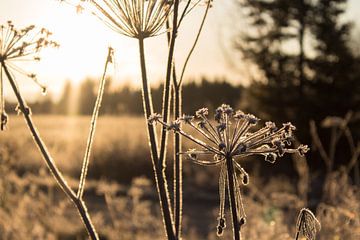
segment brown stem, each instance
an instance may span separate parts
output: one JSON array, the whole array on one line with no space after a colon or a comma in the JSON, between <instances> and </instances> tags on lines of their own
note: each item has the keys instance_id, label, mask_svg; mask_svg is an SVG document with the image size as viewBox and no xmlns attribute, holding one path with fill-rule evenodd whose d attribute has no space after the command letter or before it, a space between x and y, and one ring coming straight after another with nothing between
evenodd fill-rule
<instances>
[{"instance_id":1,"label":"brown stem","mask_svg":"<svg viewBox=\"0 0 360 240\"><path fill-rule=\"evenodd\" d=\"M228 186L230 201L230 208L232 216L233 232L233 239L236 240L240 240L240 227L239 218L237 215L238 211L237 210L236 198L235 191L236 185L234 180L235 174L233 165L233 161L232 157L227 156L226 159L227 172L228 180Z\"/></svg>"}]
</instances>

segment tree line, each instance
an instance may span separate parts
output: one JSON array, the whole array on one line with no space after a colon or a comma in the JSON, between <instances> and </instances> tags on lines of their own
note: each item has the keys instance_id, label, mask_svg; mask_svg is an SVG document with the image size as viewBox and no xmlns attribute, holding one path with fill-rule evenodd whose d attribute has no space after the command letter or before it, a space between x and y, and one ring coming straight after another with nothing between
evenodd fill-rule
<instances>
[{"instance_id":1,"label":"tree line","mask_svg":"<svg viewBox=\"0 0 360 240\"><path fill-rule=\"evenodd\" d=\"M82 115L91 115L96 98L98 83L96 79L87 78L82 81L79 87L75 88L71 82L67 81L64 86L59 100L55 101L51 96L47 96L39 98L29 104L34 114ZM189 81L183 85L183 107L184 113L192 114L198 109L202 107L207 107L213 109L225 102L235 107L240 100L243 88L241 85L235 85L231 84L225 79L218 78L210 80L203 77L199 82L193 81ZM118 87L112 87L112 80L107 78L107 83L105 88L102 106L100 112L104 115L143 115L141 90L129 85ZM163 91L163 84L152 88L152 92L155 110L161 113L161 102ZM6 106L9 113L14 112L15 105L10 103Z\"/></svg>"}]
</instances>

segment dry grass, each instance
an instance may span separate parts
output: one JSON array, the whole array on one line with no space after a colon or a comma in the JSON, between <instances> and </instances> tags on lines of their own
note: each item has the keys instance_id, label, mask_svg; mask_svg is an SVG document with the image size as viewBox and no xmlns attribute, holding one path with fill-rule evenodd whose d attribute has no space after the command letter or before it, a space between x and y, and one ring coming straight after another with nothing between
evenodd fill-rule
<instances>
[{"instance_id":1,"label":"dry grass","mask_svg":"<svg viewBox=\"0 0 360 240\"><path fill-rule=\"evenodd\" d=\"M94 152L90 167L90 180L86 186L85 197L95 225L102 239L162 239L163 231L159 207L156 201L157 197L152 180L151 167L146 140L145 124L141 117L100 117L94 145ZM44 166L22 119L11 115L10 130L0 133L0 239L8 240L27 239L86 239L87 235L71 203L64 196ZM293 239L295 232L296 215L304 205L304 200L297 193L296 187L284 178L276 177L267 182L252 171L251 182L244 190L244 203L247 209L247 224L242 230L243 239ZM217 177L217 169L207 170L185 162L184 205L184 239L216 239L217 209L218 202L216 181L208 181ZM82 157L82 153L85 148L89 118L85 117L36 116L34 119L59 166L67 175L71 186L76 189ZM349 184L349 179L340 173L334 173L327 189L330 199L320 205L316 214L323 225L317 239L358 239L360 235L360 197L358 189ZM227 228L222 239L231 239L231 232ZM227 212L227 224L230 229L230 217ZM135 177L147 174L148 177Z\"/></svg>"}]
</instances>

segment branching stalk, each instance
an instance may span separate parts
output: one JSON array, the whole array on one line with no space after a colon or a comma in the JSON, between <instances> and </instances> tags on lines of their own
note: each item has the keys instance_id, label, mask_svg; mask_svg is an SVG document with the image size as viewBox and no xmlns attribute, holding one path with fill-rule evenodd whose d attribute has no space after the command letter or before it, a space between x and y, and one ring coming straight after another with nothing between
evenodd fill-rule
<instances>
[{"instance_id":1,"label":"branching stalk","mask_svg":"<svg viewBox=\"0 0 360 240\"><path fill-rule=\"evenodd\" d=\"M77 208L83 222L91 239L94 240L100 239L99 238L89 215L85 203L81 199L77 198L75 193L68 184L58 168L50 155L35 126L32 120L30 110L27 106L15 82L13 77L10 73L5 63L2 60L1 65L7 77L14 92L18 102L20 111L23 113L26 123L33 137L33 138L47 165L57 182L61 188L72 202L74 203Z\"/></svg>"}]
</instances>

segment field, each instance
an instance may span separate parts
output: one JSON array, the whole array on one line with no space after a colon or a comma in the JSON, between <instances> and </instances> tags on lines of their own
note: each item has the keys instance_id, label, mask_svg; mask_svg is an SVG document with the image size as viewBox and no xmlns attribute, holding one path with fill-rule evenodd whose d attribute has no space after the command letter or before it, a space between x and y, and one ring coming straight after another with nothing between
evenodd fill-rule
<instances>
[{"instance_id":1,"label":"field","mask_svg":"<svg viewBox=\"0 0 360 240\"><path fill-rule=\"evenodd\" d=\"M138 117L100 117L90 165L89 179L84 197L88 204L88 208L102 239L162 239L163 229L157 197L153 182L153 175L148 150L144 121ZM19 116L11 116L9 130L0 133L0 239L86 239L86 233L71 203L58 188L35 147L23 121ZM251 180L250 185L243 189L247 215L247 222L241 233L247 239L292 239L295 232L296 217L299 210L306 205L307 200L303 184L306 179L300 177L298 183L291 182L283 176L275 176L267 180L255 172L250 172ZM217 223L218 205L218 192L217 185L218 169L210 169L193 165L188 161L184 161L184 239L217 239L215 228ZM89 117L36 116L34 119L51 154L71 185L76 189L90 121ZM332 176L331 187L333 196L325 202L319 205L317 215L322 223L322 228L319 239L358 239L360 232L359 216L360 202L358 190L349 184L348 177L338 172ZM231 228L227 227L222 239L231 239ZM171 176L171 162L167 167L168 176ZM169 190L172 184L169 179ZM331 205L336 204L336 209Z\"/></svg>"}]
</instances>

